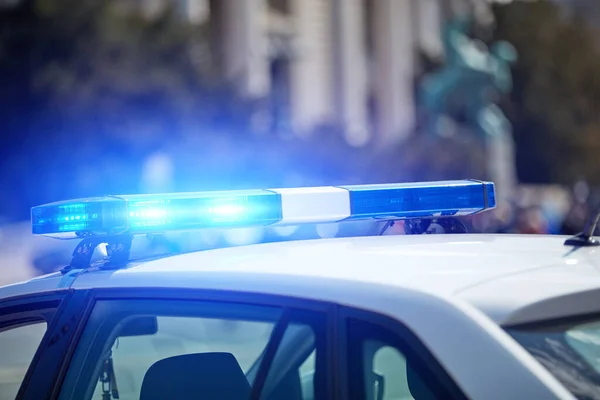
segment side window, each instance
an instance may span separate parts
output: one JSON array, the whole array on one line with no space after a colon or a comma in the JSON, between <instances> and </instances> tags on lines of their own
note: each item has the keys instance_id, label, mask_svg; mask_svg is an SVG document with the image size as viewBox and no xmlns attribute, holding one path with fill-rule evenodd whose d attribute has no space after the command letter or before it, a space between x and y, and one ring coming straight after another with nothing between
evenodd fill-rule
<instances>
[{"instance_id":1,"label":"side window","mask_svg":"<svg viewBox=\"0 0 600 400\"><path fill-rule=\"evenodd\" d=\"M389 330L377 324L354 319L347 319L347 326L347 347L350 398L354 400L395 400L404 399L408 400L461 399L465 398L447 375L412 334L406 331L406 337L401 333Z\"/></svg>"},{"instance_id":2,"label":"side window","mask_svg":"<svg viewBox=\"0 0 600 400\"><path fill-rule=\"evenodd\" d=\"M398 399L408 399L415 398L411 392L407 374L407 364L405 356L397 349L382 342L374 340L367 340L364 347L365 353L365 358L371 358L372 368L371 374L380 379L383 384L379 386L378 380L375 380L374 392L382 392L379 396L385 400Z\"/></svg>"},{"instance_id":3,"label":"side window","mask_svg":"<svg viewBox=\"0 0 600 400\"><path fill-rule=\"evenodd\" d=\"M24 378L38 348L47 329L47 325L45 321L40 321L22 325L10 326L0 331L0 400L4 400L15 399Z\"/></svg>"},{"instance_id":4,"label":"side window","mask_svg":"<svg viewBox=\"0 0 600 400\"><path fill-rule=\"evenodd\" d=\"M252 392L260 393L263 399L310 400L324 397L318 383L326 370L324 363L325 325L326 317L319 314L287 310L281 308L202 301L140 300L104 300L97 302L81 337L61 389L60 399L141 399L249 399Z\"/></svg>"},{"instance_id":5,"label":"side window","mask_svg":"<svg viewBox=\"0 0 600 400\"><path fill-rule=\"evenodd\" d=\"M32 302L22 299L14 303L9 301L0 304L0 400L14 400L17 395L45 335L56 308L59 304L59 300Z\"/></svg>"},{"instance_id":6,"label":"side window","mask_svg":"<svg viewBox=\"0 0 600 400\"><path fill-rule=\"evenodd\" d=\"M312 400L316 398L326 398L325 394L317 395L314 388L323 388L327 385L322 380L324 374L317 374L318 370L324 368L325 358L323 350L317 353L317 349L326 349L324 341L326 321L324 320L312 325L305 324L291 323L283 336L274 358L261 394L261 400L289 399L304 400ZM294 397L286 397L286 393L294 393Z\"/></svg>"}]
</instances>

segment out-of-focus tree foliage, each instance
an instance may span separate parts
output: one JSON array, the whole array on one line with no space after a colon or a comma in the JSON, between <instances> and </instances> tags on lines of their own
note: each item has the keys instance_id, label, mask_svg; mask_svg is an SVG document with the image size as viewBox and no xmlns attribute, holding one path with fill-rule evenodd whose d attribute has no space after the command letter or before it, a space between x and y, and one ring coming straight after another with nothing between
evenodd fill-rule
<instances>
[{"instance_id":1,"label":"out-of-focus tree foliage","mask_svg":"<svg viewBox=\"0 0 600 400\"><path fill-rule=\"evenodd\" d=\"M599 33L576 14L567 14L552 2L542 0L534 2L514 2L508 5L494 7L497 20L496 38L510 41L518 49L519 61L514 70L514 88L510 108L518 151L518 168L521 179L530 182L552 182L571 183L582 177L594 183L600 183L600 72Z\"/></svg>"}]
</instances>

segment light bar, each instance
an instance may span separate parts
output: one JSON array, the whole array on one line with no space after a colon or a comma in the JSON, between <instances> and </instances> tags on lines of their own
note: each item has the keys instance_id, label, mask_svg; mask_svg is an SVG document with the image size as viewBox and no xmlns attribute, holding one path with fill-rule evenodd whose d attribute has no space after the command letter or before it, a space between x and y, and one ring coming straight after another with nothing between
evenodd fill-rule
<instances>
[{"instance_id":1,"label":"light bar","mask_svg":"<svg viewBox=\"0 0 600 400\"><path fill-rule=\"evenodd\" d=\"M212 228L225 228L312 224L370 219L389 220L471 215L495 207L494 183L465 180L381 185L369 185L258 190L115 196L82 199L52 203L31 208L32 234L69 238L116 235L121 233L140 234Z\"/></svg>"}]
</instances>

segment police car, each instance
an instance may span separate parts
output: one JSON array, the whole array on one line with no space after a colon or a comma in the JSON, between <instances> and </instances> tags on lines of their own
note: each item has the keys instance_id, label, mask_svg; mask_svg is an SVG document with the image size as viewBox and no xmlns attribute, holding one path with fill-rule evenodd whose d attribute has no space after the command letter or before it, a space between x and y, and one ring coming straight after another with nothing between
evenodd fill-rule
<instances>
[{"instance_id":1,"label":"police car","mask_svg":"<svg viewBox=\"0 0 600 400\"><path fill-rule=\"evenodd\" d=\"M598 243L592 236L597 220L577 237L466 234L459 218L496 207L494 183L467 180L446 182L103 197L55 203L32 208L32 234L77 239L71 263L59 272L0 288L0 399L299 399L600 399L600 256ZM216 228L263 227L365 220L386 226L403 219L407 235L383 235L269 243L138 260L130 256L132 241L142 235ZM91 254L104 247L107 257L94 263ZM433 226L447 234L431 234Z\"/></svg>"}]
</instances>

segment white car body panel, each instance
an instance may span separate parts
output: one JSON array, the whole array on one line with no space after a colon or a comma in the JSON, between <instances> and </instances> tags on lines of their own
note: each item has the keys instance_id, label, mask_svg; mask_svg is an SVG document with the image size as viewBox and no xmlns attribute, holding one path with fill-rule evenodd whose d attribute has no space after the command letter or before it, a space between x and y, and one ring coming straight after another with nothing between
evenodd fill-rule
<instances>
[{"instance_id":1,"label":"white car body panel","mask_svg":"<svg viewBox=\"0 0 600 400\"><path fill-rule=\"evenodd\" d=\"M560 383L501 328L501 324L600 310L600 303L591 299L600 292L599 254L597 248L582 248L575 250L563 245L565 237L501 235L418 235L328 239L266 244L207 251L169 257L114 271L92 269L70 276L55 275L0 289L0 299L23 294L69 287L73 289L105 288L178 288L237 291L287 296L339 303L387 315L404 323L422 340L470 397L491 399L574 398ZM574 296L578 301L556 302L565 296ZM580 301L586 294L588 301Z\"/></svg>"}]
</instances>

